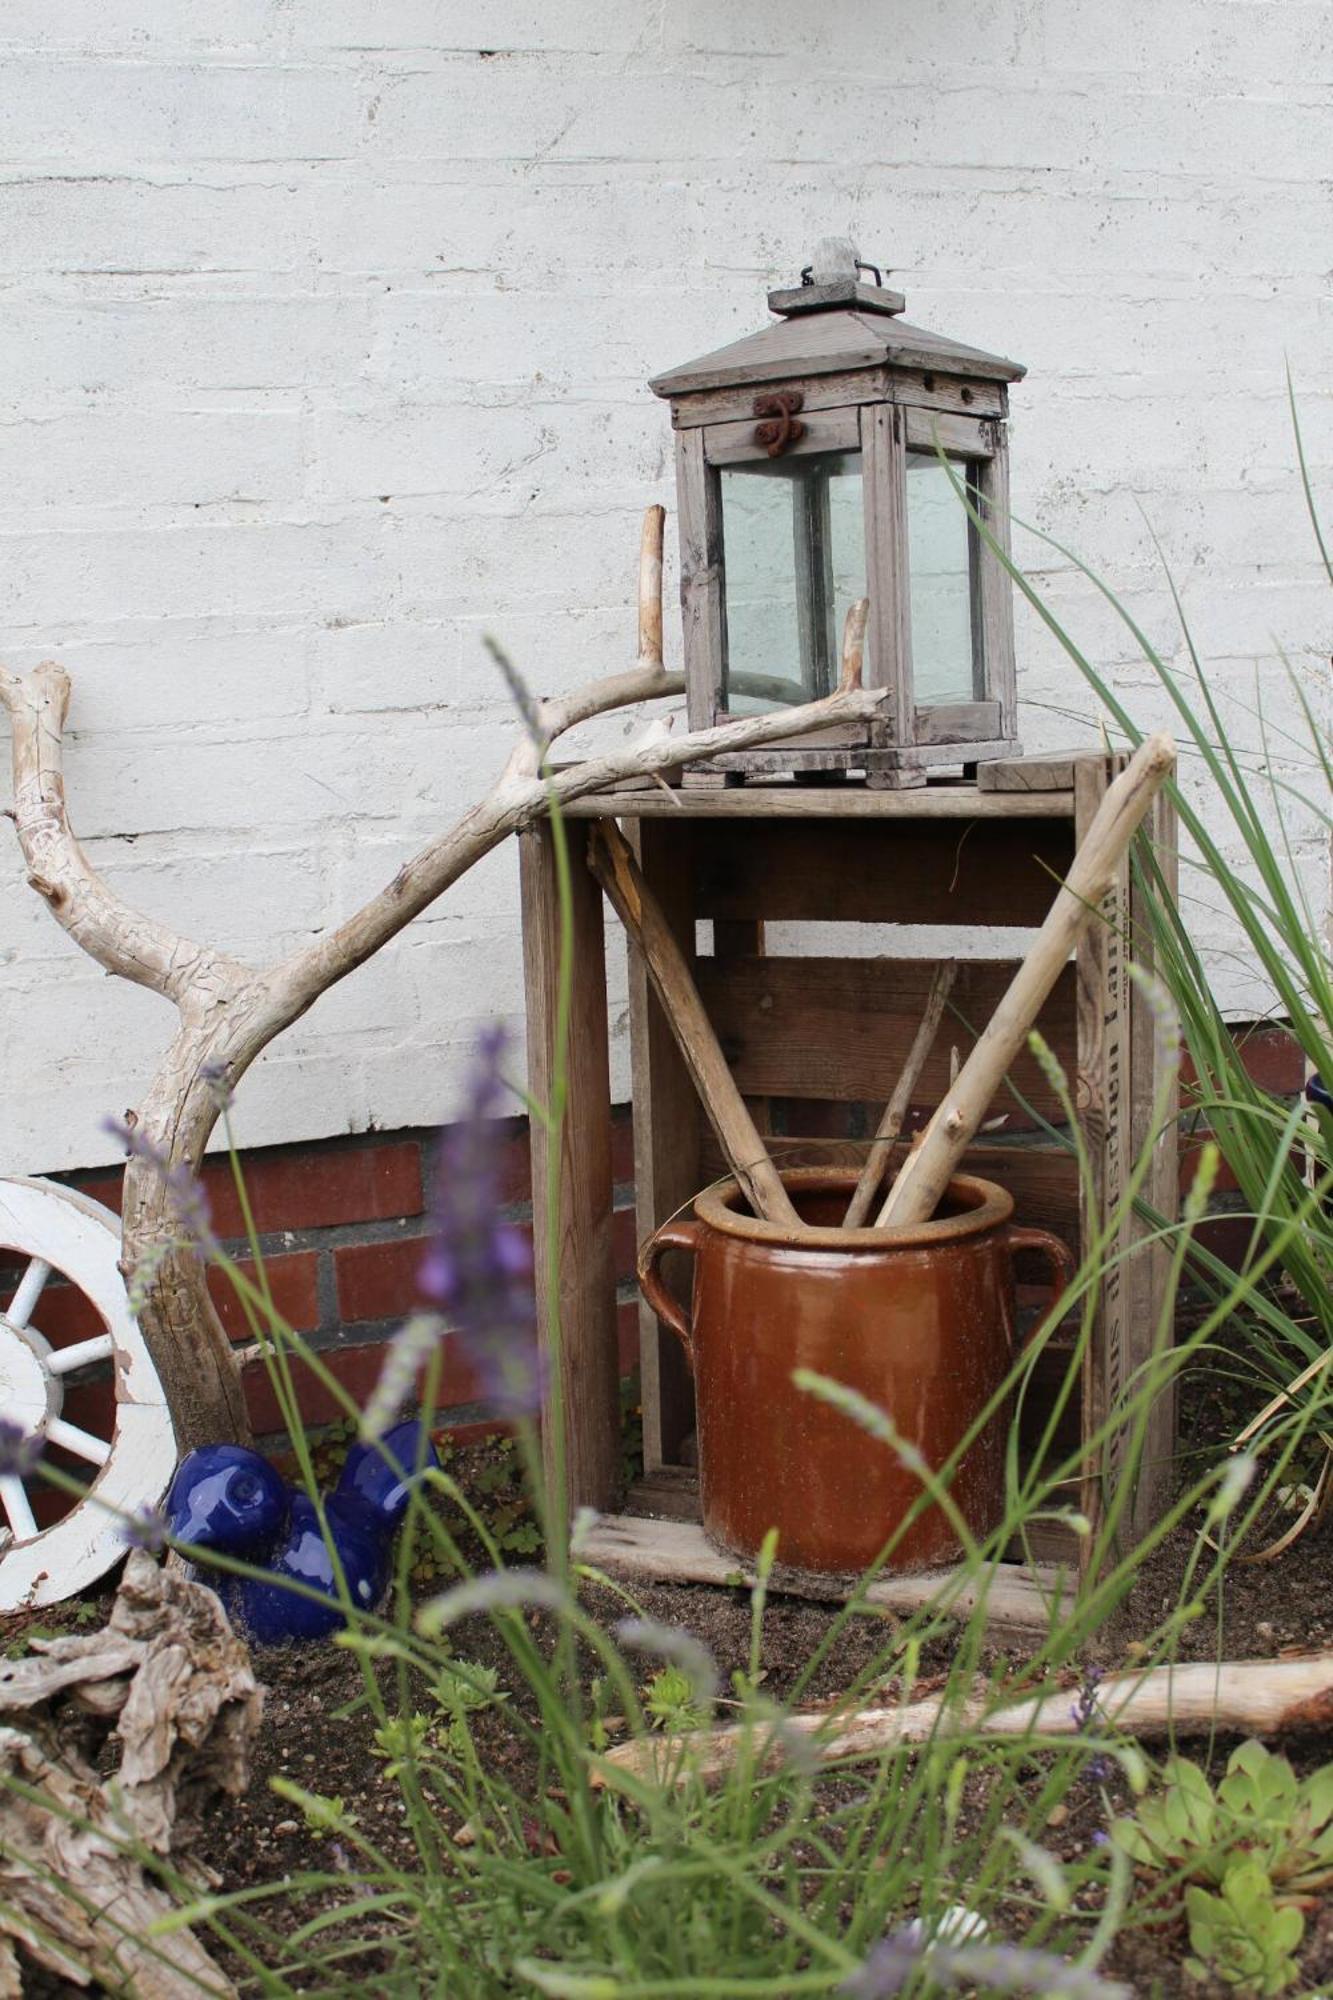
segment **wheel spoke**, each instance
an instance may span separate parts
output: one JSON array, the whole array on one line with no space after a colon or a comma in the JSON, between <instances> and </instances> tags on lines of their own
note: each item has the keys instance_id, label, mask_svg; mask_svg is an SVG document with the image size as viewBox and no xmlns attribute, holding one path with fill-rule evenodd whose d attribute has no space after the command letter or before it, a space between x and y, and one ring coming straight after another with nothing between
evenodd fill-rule
<instances>
[{"instance_id":1,"label":"wheel spoke","mask_svg":"<svg viewBox=\"0 0 1333 2000\"><path fill-rule=\"evenodd\" d=\"M16 1542L33 1538L38 1532L37 1523L21 1482L15 1477L0 1478L0 1504L8 1520Z\"/></svg>"},{"instance_id":2,"label":"wheel spoke","mask_svg":"<svg viewBox=\"0 0 1333 2000\"><path fill-rule=\"evenodd\" d=\"M11 1325L18 1329L26 1328L44 1285L51 1272L51 1264L38 1257L33 1257L28 1264L24 1274L5 1314Z\"/></svg>"},{"instance_id":3,"label":"wheel spoke","mask_svg":"<svg viewBox=\"0 0 1333 2000\"><path fill-rule=\"evenodd\" d=\"M49 1372L56 1375L63 1375L98 1361L110 1358L115 1350L111 1334L102 1334L51 1352L46 1363Z\"/></svg>"},{"instance_id":4,"label":"wheel spoke","mask_svg":"<svg viewBox=\"0 0 1333 2000\"><path fill-rule=\"evenodd\" d=\"M48 1420L45 1427L45 1436L48 1442L59 1447L88 1462L98 1465L105 1464L111 1453L111 1444L97 1438L88 1432L62 1418L56 1417Z\"/></svg>"}]
</instances>

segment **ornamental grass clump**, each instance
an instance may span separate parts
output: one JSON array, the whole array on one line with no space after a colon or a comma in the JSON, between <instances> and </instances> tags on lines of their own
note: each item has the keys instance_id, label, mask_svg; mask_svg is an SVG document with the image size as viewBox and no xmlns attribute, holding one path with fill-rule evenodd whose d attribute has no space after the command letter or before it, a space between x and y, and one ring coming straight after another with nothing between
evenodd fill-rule
<instances>
[{"instance_id":1,"label":"ornamental grass clump","mask_svg":"<svg viewBox=\"0 0 1333 2000\"><path fill-rule=\"evenodd\" d=\"M1181 769L1166 787L1182 827L1181 886L1174 890L1151 855L1140 850L1134 865L1155 967L1177 1013L1193 1076L1182 1098L1191 1127L1214 1138L1241 1194L1233 1216L1251 1224L1243 1268L1256 1279L1242 1300L1245 1338L1232 1346L1227 1363L1267 1391L1287 1391L1306 1410L1325 1396L1322 1378L1333 1354L1333 1208L1325 1197L1333 1187L1333 1117L1275 1097L1250 1076L1243 1041L1231 1033L1193 933L1196 913L1225 915L1235 936L1230 959L1270 995L1269 1010L1297 1042L1308 1070L1333 1083L1333 969L1327 947L1327 915L1312 905L1301 864L1301 847L1319 854L1315 880L1326 885L1325 857L1333 834L1333 746L1327 714L1327 647L1315 647L1318 678L1308 690L1297 667L1283 655L1277 679L1291 718L1277 713L1257 670L1251 703L1230 702L1230 714L1257 737L1257 750L1245 751L1193 633L1174 579L1164 567L1187 664L1178 668L1154 645L1134 615L1089 566L1052 538L1028 530L1070 564L1117 615L1175 717ZM1089 686L1111 726L1131 748L1147 733L1120 695L971 508L978 530L998 552L1015 584ZM1306 515L1323 571L1333 586L1333 564L1311 484L1295 396L1287 384ZM1215 1300L1228 1294L1233 1272L1197 1241L1191 1247L1190 1278ZM1264 1448L1284 1431L1281 1421L1264 1430Z\"/></svg>"}]
</instances>

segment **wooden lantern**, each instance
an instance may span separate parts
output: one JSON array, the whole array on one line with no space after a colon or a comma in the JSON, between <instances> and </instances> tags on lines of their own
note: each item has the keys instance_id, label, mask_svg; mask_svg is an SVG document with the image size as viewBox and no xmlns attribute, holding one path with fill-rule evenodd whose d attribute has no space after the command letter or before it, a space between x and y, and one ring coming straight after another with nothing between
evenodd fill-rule
<instances>
[{"instance_id":1,"label":"wooden lantern","mask_svg":"<svg viewBox=\"0 0 1333 2000\"><path fill-rule=\"evenodd\" d=\"M1023 376L1022 366L906 324L903 301L843 242L822 243L800 286L768 294L777 324L656 377L650 387L670 403L676 436L688 714L691 728L820 696L838 685L841 624L849 606L863 596L871 603L863 679L893 692L883 716L813 740L718 758L711 769L735 773L860 772L873 787L920 785L933 767L970 766L1017 751L1012 596L1008 573L963 503L965 494L998 543L1007 547L1006 384Z\"/></svg>"}]
</instances>

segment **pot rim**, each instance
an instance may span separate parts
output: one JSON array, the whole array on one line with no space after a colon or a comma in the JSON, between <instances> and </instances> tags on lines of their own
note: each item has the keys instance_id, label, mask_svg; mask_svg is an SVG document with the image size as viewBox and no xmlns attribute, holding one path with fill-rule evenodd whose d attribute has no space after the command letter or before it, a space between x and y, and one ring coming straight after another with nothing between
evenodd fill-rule
<instances>
[{"instance_id":1,"label":"pot rim","mask_svg":"<svg viewBox=\"0 0 1333 2000\"><path fill-rule=\"evenodd\" d=\"M720 1234L801 1249L835 1249L843 1252L926 1247L979 1235L1010 1222L1015 1208L1012 1195L1000 1185L973 1175L959 1174L950 1178L946 1191L974 1202L965 1213L898 1228L810 1226L798 1229L735 1211L732 1200L745 1198L735 1177L715 1182L693 1197L694 1216ZM859 1176L854 1168L810 1167L780 1170L781 1182L792 1192L816 1188L845 1190L849 1199Z\"/></svg>"}]
</instances>

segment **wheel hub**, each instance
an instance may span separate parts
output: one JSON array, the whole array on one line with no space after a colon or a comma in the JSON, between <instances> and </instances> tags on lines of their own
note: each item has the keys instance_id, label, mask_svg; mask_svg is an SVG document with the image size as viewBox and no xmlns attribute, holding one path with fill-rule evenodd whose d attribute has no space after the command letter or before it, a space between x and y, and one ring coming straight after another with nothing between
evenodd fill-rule
<instances>
[{"instance_id":1,"label":"wheel hub","mask_svg":"<svg viewBox=\"0 0 1333 2000\"><path fill-rule=\"evenodd\" d=\"M29 1438L42 1436L49 1421L60 1413L63 1389L59 1377L51 1373L46 1365L51 1346L34 1327L17 1328L0 1313L0 1411Z\"/></svg>"}]
</instances>

